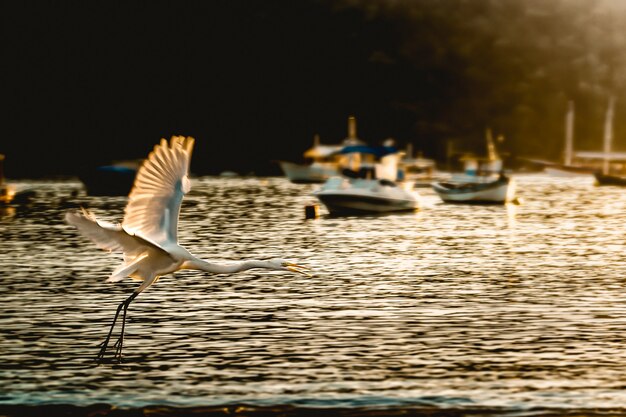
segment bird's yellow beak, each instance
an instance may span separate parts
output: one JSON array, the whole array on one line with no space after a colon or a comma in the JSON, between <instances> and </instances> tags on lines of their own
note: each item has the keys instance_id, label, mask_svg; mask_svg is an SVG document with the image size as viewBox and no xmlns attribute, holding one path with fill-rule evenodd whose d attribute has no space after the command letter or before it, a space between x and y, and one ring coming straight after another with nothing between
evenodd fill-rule
<instances>
[{"instance_id":1,"label":"bird's yellow beak","mask_svg":"<svg viewBox=\"0 0 626 417\"><path fill-rule=\"evenodd\" d=\"M310 268L300 265L294 263L286 262L283 265L286 269L292 272L298 273L310 277L312 276L312 274L306 271L310 271Z\"/></svg>"}]
</instances>

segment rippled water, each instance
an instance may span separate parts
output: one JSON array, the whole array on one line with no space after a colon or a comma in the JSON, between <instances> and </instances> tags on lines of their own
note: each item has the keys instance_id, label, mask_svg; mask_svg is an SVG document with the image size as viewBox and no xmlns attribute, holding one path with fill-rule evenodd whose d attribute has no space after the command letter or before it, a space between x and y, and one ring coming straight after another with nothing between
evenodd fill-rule
<instances>
[{"instance_id":1,"label":"rippled water","mask_svg":"<svg viewBox=\"0 0 626 417\"><path fill-rule=\"evenodd\" d=\"M517 175L520 205L498 206L443 205L430 189L419 189L424 205L419 212L367 217L329 217L323 208L319 219L304 220L304 206L316 202L310 194L316 185L294 185L282 178L196 178L182 208L180 241L196 255L215 261L283 257L312 267L316 274L310 278L277 271L253 270L232 275L211 275L190 270L165 277L130 304L124 364L95 366L93 361L119 303L138 285L130 280L110 285L103 281L119 263L117 256L99 250L62 221L64 211L82 204L109 221L121 219L126 198L84 197L79 182L24 182L38 192L30 204L0 209L0 404L66 403L84 405L101 402L123 406L164 405L283 404L314 406L425 405L444 408L483 407L508 410L626 407L626 263L625 259L626 189L594 186L592 179L559 179L536 175Z\"/></svg>"}]
</instances>

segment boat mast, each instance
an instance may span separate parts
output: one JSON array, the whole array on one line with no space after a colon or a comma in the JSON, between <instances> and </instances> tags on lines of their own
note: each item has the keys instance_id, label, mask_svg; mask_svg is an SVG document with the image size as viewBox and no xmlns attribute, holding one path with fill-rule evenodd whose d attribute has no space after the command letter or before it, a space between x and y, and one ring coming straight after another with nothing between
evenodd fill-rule
<instances>
[{"instance_id":1,"label":"boat mast","mask_svg":"<svg viewBox=\"0 0 626 417\"><path fill-rule=\"evenodd\" d=\"M566 135L565 142L564 165L568 166L572 164L573 149L574 119L574 103L570 100L568 103L568 110L566 114L565 133Z\"/></svg>"},{"instance_id":2,"label":"boat mast","mask_svg":"<svg viewBox=\"0 0 626 417\"><path fill-rule=\"evenodd\" d=\"M357 136L356 123L356 118L353 116L349 116L348 121L348 135L347 139L351 141L356 141L358 140Z\"/></svg>"},{"instance_id":3,"label":"boat mast","mask_svg":"<svg viewBox=\"0 0 626 417\"><path fill-rule=\"evenodd\" d=\"M345 139L343 143L345 145L357 145L361 141L357 138L356 119L354 116L348 116L348 135ZM354 171L359 171L361 164L361 155L357 152L352 152L347 154L346 155L346 164L348 168Z\"/></svg>"},{"instance_id":4,"label":"boat mast","mask_svg":"<svg viewBox=\"0 0 626 417\"><path fill-rule=\"evenodd\" d=\"M610 154L612 145L613 135L613 118L615 98L612 95L609 99L609 102L606 115L604 127L604 149L603 172L606 176L609 171Z\"/></svg>"},{"instance_id":5,"label":"boat mast","mask_svg":"<svg viewBox=\"0 0 626 417\"><path fill-rule=\"evenodd\" d=\"M489 161L494 161L499 158L498 157L494 143L491 128L487 128L486 131L487 152L487 156Z\"/></svg>"}]
</instances>

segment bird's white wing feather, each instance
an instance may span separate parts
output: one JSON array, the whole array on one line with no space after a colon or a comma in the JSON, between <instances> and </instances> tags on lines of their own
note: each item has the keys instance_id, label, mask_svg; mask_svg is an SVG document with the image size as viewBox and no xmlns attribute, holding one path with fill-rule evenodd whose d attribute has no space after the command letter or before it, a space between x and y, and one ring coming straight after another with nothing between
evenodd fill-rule
<instances>
[{"instance_id":1,"label":"bird's white wing feather","mask_svg":"<svg viewBox=\"0 0 626 417\"><path fill-rule=\"evenodd\" d=\"M169 143L164 139L154 148L137 173L125 211L125 215L122 226L129 234L135 234L163 248L177 243L177 227L180 208L183 197L190 189L188 174L194 139L190 137L174 136Z\"/></svg>"},{"instance_id":2,"label":"bird's white wing feather","mask_svg":"<svg viewBox=\"0 0 626 417\"><path fill-rule=\"evenodd\" d=\"M92 240L99 248L112 252L122 252L127 257L133 258L144 252L147 246L152 246L151 244L128 234L124 231L120 225L116 225L97 220L95 217L86 211L81 212L68 211L65 216L66 221L77 228L82 234Z\"/></svg>"}]
</instances>

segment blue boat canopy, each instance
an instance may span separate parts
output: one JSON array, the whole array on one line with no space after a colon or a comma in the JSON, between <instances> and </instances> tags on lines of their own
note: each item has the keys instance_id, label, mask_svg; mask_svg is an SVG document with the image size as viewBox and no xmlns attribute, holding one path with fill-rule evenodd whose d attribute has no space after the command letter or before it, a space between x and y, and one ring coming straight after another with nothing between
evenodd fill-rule
<instances>
[{"instance_id":1,"label":"blue boat canopy","mask_svg":"<svg viewBox=\"0 0 626 417\"><path fill-rule=\"evenodd\" d=\"M106 165L104 166L100 166L96 168L97 171L102 172L128 173L134 175L137 171L137 169L125 166L117 165Z\"/></svg>"},{"instance_id":2,"label":"blue boat canopy","mask_svg":"<svg viewBox=\"0 0 626 417\"><path fill-rule=\"evenodd\" d=\"M344 154L351 153L363 153L372 154L377 157L381 157L398 152L397 148L390 146L378 146L356 145L349 145L341 149L340 153Z\"/></svg>"}]
</instances>

